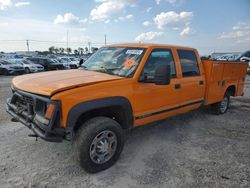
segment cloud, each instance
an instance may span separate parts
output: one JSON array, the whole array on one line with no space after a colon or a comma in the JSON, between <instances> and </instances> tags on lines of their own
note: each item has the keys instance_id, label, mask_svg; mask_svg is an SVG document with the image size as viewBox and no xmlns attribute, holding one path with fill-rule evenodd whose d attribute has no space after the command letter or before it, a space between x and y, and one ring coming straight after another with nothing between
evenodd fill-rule
<instances>
[{"instance_id":1,"label":"cloud","mask_svg":"<svg viewBox=\"0 0 250 188\"><path fill-rule=\"evenodd\" d=\"M181 36L189 35L193 33L193 32L189 26L186 26L180 33Z\"/></svg>"},{"instance_id":2,"label":"cloud","mask_svg":"<svg viewBox=\"0 0 250 188\"><path fill-rule=\"evenodd\" d=\"M150 12L152 9L152 7L148 7L146 10L146 12Z\"/></svg>"},{"instance_id":3,"label":"cloud","mask_svg":"<svg viewBox=\"0 0 250 188\"><path fill-rule=\"evenodd\" d=\"M140 42L145 41L149 41L154 39L162 35L164 33L162 32L145 32L147 33L142 33L135 38L135 41Z\"/></svg>"},{"instance_id":4,"label":"cloud","mask_svg":"<svg viewBox=\"0 0 250 188\"><path fill-rule=\"evenodd\" d=\"M143 24L145 26L149 26L151 23L148 21L144 21Z\"/></svg>"},{"instance_id":5,"label":"cloud","mask_svg":"<svg viewBox=\"0 0 250 188\"><path fill-rule=\"evenodd\" d=\"M19 2L15 3L16 8L17 7L21 7L30 5L30 2L26 1L22 2Z\"/></svg>"},{"instance_id":6,"label":"cloud","mask_svg":"<svg viewBox=\"0 0 250 188\"><path fill-rule=\"evenodd\" d=\"M59 24L70 25L74 25L86 23L88 20L87 18L83 19L81 19L73 14L71 13L66 13L63 15L59 14L54 20L54 24Z\"/></svg>"},{"instance_id":7,"label":"cloud","mask_svg":"<svg viewBox=\"0 0 250 188\"><path fill-rule=\"evenodd\" d=\"M177 0L166 0L169 4L174 5L177 3Z\"/></svg>"},{"instance_id":8,"label":"cloud","mask_svg":"<svg viewBox=\"0 0 250 188\"><path fill-rule=\"evenodd\" d=\"M110 20L109 19L104 22L106 24L110 23Z\"/></svg>"},{"instance_id":9,"label":"cloud","mask_svg":"<svg viewBox=\"0 0 250 188\"><path fill-rule=\"evenodd\" d=\"M6 27L10 24L8 22L0 22L0 27Z\"/></svg>"},{"instance_id":10,"label":"cloud","mask_svg":"<svg viewBox=\"0 0 250 188\"><path fill-rule=\"evenodd\" d=\"M158 28L161 29L168 26L174 27L172 26L182 26L186 24L186 23L192 19L193 15L193 13L191 12L180 12L179 14L173 11L168 11L170 12L162 12L159 14L155 16L154 21L157 25Z\"/></svg>"},{"instance_id":11,"label":"cloud","mask_svg":"<svg viewBox=\"0 0 250 188\"><path fill-rule=\"evenodd\" d=\"M237 40L237 42L244 42L249 41L250 37L250 22L238 22L237 24L233 26L231 31L227 32L223 32L219 37L219 39L229 39L233 40L232 39Z\"/></svg>"},{"instance_id":12,"label":"cloud","mask_svg":"<svg viewBox=\"0 0 250 188\"><path fill-rule=\"evenodd\" d=\"M118 18L120 21L128 20L133 18L134 16L131 14L128 15L124 17L122 16Z\"/></svg>"},{"instance_id":13,"label":"cloud","mask_svg":"<svg viewBox=\"0 0 250 188\"><path fill-rule=\"evenodd\" d=\"M113 15L120 13L125 8L130 6L130 7L135 5L137 1L138 0L98 0L95 2L100 3L100 4L95 7L95 8L91 10L90 15L91 20L103 20L109 18Z\"/></svg>"},{"instance_id":14,"label":"cloud","mask_svg":"<svg viewBox=\"0 0 250 188\"><path fill-rule=\"evenodd\" d=\"M12 5L12 4L11 0L0 0L0 10L4 10Z\"/></svg>"},{"instance_id":15,"label":"cloud","mask_svg":"<svg viewBox=\"0 0 250 188\"><path fill-rule=\"evenodd\" d=\"M156 4L159 5L161 1L162 0L155 0Z\"/></svg>"}]
</instances>

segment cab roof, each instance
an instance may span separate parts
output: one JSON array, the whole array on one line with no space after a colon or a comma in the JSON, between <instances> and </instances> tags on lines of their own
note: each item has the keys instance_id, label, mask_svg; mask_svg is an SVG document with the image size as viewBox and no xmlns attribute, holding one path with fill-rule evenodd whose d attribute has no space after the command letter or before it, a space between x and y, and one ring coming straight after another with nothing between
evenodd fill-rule
<instances>
[{"instance_id":1,"label":"cab roof","mask_svg":"<svg viewBox=\"0 0 250 188\"><path fill-rule=\"evenodd\" d=\"M173 45L163 44L147 43L122 43L120 44L115 44L105 46L107 47L127 47L142 48L155 48L159 47L174 48L188 49L193 50L197 50L194 48L182 46Z\"/></svg>"}]
</instances>

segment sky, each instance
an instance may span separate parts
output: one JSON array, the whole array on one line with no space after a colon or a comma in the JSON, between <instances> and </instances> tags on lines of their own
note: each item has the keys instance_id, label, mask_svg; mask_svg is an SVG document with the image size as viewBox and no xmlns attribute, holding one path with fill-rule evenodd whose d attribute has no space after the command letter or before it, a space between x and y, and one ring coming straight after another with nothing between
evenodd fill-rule
<instances>
[{"instance_id":1,"label":"sky","mask_svg":"<svg viewBox=\"0 0 250 188\"><path fill-rule=\"evenodd\" d=\"M29 47L31 51L40 50L46 50L51 46L67 48L67 45L73 49L90 45L93 47L99 47L104 45L104 37L106 34L107 44L120 43L156 43L177 45L194 47L198 49L199 53L205 55L215 52L239 52L250 50L250 0L146 0L75 0L0 0L0 51L10 52L13 51L23 51L27 50L26 40L29 40Z\"/></svg>"}]
</instances>

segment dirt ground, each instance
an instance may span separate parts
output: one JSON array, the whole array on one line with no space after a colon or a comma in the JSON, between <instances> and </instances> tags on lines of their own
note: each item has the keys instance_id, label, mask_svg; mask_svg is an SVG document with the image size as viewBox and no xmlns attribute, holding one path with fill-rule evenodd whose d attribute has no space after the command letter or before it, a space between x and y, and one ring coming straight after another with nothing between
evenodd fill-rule
<instances>
[{"instance_id":1,"label":"dirt ground","mask_svg":"<svg viewBox=\"0 0 250 188\"><path fill-rule=\"evenodd\" d=\"M73 159L71 143L66 141L62 143L50 143L40 139L36 142L34 138L27 136L32 132L19 123L10 122L10 116L5 112L4 107L6 98L10 97L10 82L12 77L8 77L0 76L0 188L11 187L66 187L64 188L72 187L117 187L121 188L126 187L200 187L250 187L250 75L247 79L244 97L233 98L228 113L219 116L210 114L207 107L135 129L127 134L125 146L120 158L116 164L108 170L95 174L88 174L81 169Z\"/></svg>"}]
</instances>

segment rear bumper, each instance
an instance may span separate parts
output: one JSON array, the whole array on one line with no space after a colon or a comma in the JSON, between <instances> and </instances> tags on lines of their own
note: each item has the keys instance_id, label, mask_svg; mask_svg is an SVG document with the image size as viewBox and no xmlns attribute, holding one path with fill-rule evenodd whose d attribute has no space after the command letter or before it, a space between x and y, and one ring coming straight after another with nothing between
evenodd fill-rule
<instances>
[{"instance_id":1,"label":"rear bumper","mask_svg":"<svg viewBox=\"0 0 250 188\"><path fill-rule=\"evenodd\" d=\"M53 115L50 120L48 125L42 123L35 120L34 106L27 104L27 109L23 110L25 109L21 107L16 103L18 97L22 97L24 92L23 92L18 91L14 92L12 98L7 99L6 107L6 111L16 120L20 122L33 131L35 135L47 141L54 142L61 142L65 137L65 129L57 126L55 125L58 123L60 112L60 105L56 103L55 104L55 112L53 112ZM30 97L34 97L32 98L35 104L37 99L40 100L41 100L39 95L39 99L38 99L36 95L24 93L26 94ZM50 100L46 98L45 98L44 100ZM54 100L53 103L55 102Z\"/></svg>"}]
</instances>

